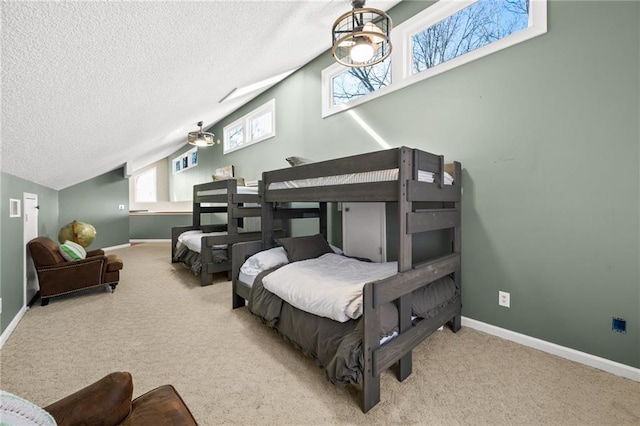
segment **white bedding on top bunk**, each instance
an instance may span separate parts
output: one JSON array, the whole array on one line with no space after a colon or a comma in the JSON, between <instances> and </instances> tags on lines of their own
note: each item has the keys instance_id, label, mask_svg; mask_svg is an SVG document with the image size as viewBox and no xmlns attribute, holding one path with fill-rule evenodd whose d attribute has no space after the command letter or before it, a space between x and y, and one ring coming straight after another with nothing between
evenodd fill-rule
<instances>
[{"instance_id":1,"label":"white bedding on top bunk","mask_svg":"<svg viewBox=\"0 0 640 426\"><path fill-rule=\"evenodd\" d=\"M227 188L220 188L222 189L203 190L196 193L197 196L216 195L223 195L227 193ZM258 194L258 187L238 186L237 191L238 194Z\"/></svg>"},{"instance_id":2,"label":"white bedding on top bunk","mask_svg":"<svg viewBox=\"0 0 640 426\"><path fill-rule=\"evenodd\" d=\"M266 276L263 280L264 288L275 294L288 303L306 312L344 322L350 319L356 319L362 315L363 303L362 298L363 288L365 283L388 277L397 274L397 262L376 263L360 261L349 257L329 253L316 258L287 264Z\"/></svg>"},{"instance_id":3,"label":"white bedding on top bunk","mask_svg":"<svg viewBox=\"0 0 640 426\"><path fill-rule=\"evenodd\" d=\"M390 169L330 176L294 180L290 181L274 182L269 184L269 190L298 188L324 186L352 184L377 182L398 180L398 168L394 169ZM424 182L433 183L436 175L432 172L418 170L418 180ZM445 172L445 185L452 185L453 178L449 173Z\"/></svg>"},{"instance_id":4,"label":"white bedding on top bunk","mask_svg":"<svg viewBox=\"0 0 640 426\"><path fill-rule=\"evenodd\" d=\"M183 244L184 245L191 250L198 253L201 253L201 245L203 236L212 236L227 235L227 232L218 232L204 233L199 230L184 231L177 239L176 248L180 248ZM211 249L224 249L228 247L225 243L221 245L214 245Z\"/></svg>"}]
</instances>

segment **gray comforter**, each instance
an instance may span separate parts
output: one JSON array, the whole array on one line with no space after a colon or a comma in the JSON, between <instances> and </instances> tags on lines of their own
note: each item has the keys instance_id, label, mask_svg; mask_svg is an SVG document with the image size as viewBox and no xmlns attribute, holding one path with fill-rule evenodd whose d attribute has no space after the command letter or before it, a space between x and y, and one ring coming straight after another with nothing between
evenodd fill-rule
<instances>
[{"instance_id":1,"label":"gray comforter","mask_svg":"<svg viewBox=\"0 0 640 426\"><path fill-rule=\"evenodd\" d=\"M303 311L292 306L264 288L262 282L263 277L274 270L268 270L257 276L251 289L248 304L249 311L260 317L265 324L277 330L280 335L307 354L313 357L319 365L325 369L328 379L335 384L362 383L362 368L363 364L362 345L363 326L362 318L341 323L328 318L320 317ZM419 317L428 318L436 314L442 307L459 300L459 292L451 278L446 277L430 284L422 289L417 290L412 296L414 303L421 311ZM396 307L392 302L381 307L381 337L389 335L398 330L398 315Z\"/></svg>"}]
</instances>

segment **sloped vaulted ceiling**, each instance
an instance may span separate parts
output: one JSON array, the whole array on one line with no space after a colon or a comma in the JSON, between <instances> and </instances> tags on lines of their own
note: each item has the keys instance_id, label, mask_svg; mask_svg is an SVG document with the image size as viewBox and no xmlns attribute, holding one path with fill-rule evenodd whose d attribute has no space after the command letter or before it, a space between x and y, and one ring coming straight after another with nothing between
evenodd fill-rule
<instances>
[{"instance_id":1,"label":"sloped vaulted ceiling","mask_svg":"<svg viewBox=\"0 0 640 426\"><path fill-rule=\"evenodd\" d=\"M122 166L128 161L140 166L162 159L185 144L187 131L197 130L196 122L203 120L207 128L250 99L246 98L220 104L219 100L232 90L299 67L330 48L330 29L335 18L351 8L348 0L248 1L167 1L59 1L31 2L10 0L1 2L2 38L2 109L0 162L2 171L54 189L62 189ZM400 0L368 0L367 6L387 10Z\"/></svg>"}]
</instances>

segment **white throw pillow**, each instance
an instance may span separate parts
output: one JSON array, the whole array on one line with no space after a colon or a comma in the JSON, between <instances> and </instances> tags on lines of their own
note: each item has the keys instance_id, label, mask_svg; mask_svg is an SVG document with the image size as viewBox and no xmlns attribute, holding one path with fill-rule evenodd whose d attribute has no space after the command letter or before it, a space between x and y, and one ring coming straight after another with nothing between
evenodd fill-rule
<instances>
[{"instance_id":1,"label":"white throw pillow","mask_svg":"<svg viewBox=\"0 0 640 426\"><path fill-rule=\"evenodd\" d=\"M85 259L87 254L85 249L81 245L68 240L60 246L59 250L62 256L68 261L75 261Z\"/></svg>"},{"instance_id":2,"label":"white throw pillow","mask_svg":"<svg viewBox=\"0 0 640 426\"><path fill-rule=\"evenodd\" d=\"M288 259L285 251L283 247L276 247L255 254L247 259L241 268L240 271L247 275L252 275L254 276L268 269L288 263Z\"/></svg>"}]
</instances>

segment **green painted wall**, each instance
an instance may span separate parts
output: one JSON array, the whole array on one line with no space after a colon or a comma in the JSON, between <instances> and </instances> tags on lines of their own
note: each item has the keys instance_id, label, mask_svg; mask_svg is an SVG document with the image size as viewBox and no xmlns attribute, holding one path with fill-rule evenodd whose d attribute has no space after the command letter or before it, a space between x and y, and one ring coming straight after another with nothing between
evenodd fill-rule
<instances>
[{"instance_id":1,"label":"green painted wall","mask_svg":"<svg viewBox=\"0 0 640 426\"><path fill-rule=\"evenodd\" d=\"M79 221L91 224L96 228L96 238L90 249L116 246L129 243L129 181L124 177L122 169L117 169L92 179L72 186L59 191L59 223L61 227L75 219ZM119 210L119 205L124 205L124 210Z\"/></svg>"},{"instance_id":2,"label":"green painted wall","mask_svg":"<svg viewBox=\"0 0 640 426\"><path fill-rule=\"evenodd\" d=\"M130 224L130 239L171 239L171 227L186 226L191 225L192 221L192 216L190 212L185 214L147 214L133 215L129 216Z\"/></svg>"},{"instance_id":3,"label":"green painted wall","mask_svg":"<svg viewBox=\"0 0 640 426\"><path fill-rule=\"evenodd\" d=\"M38 204L40 208L38 214L38 223L39 235L56 238L58 230L58 192L0 171L0 228L1 232L0 245L0 250L2 254L0 258L0 297L2 297L2 312L0 316L0 333L3 332L20 310L23 304L24 281L23 276L23 262L25 251L25 247L23 243L23 196L25 192L38 195ZM9 218L9 198L21 199L21 218Z\"/></svg>"},{"instance_id":4,"label":"green painted wall","mask_svg":"<svg viewBox=\"0 0 640 426\"><path fill-rule=\"evenodd\" d=\"M410 146L445 155L445 159L461 161L464 169L463 227L463 313L467 317L640 368L640 277L639 270L640 130L639 126L640 68L639 2L553 1L548 4L548 33L536 38L377 99L353 110L392 146ZM261 171L286 167L285 157L295 155L321 160L381 149L347 112L321 119L320 71L333 62L328 52L214 126L212 131L220 137L224 126L275 96L277 105L276 137L225 156L220 145L201 151L199 168L172 177L175 192L210 179L212 169L233 163L237 176L258 180ZM396 23L421 9L426 3L405 1L390 12ZM627 319L627 335L610 331L613 315ZM511 309L497 307L497 291L511 292Z\"/></svg>"}]
</instances>

